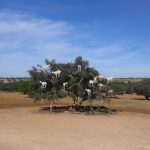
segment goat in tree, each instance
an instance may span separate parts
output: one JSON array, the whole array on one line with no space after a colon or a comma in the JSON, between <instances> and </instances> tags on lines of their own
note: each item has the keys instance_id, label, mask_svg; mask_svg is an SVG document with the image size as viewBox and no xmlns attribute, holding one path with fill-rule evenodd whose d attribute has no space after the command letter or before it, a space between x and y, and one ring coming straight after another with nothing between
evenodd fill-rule
<instances>
[{"instance_id":1,"label":"goat in tree","mask_svg":"<svg viewBox=\"0 0 150 150\"><path fill-rule=\"evenodd\" d=\"M105 86L101 83L98 84L98 89L100 90Z\"/></svg>"},{"instance_id":2,"label":"goat in tree","mask_svg":"<svg viewBox=\"0 0 150 150\"><path fill-rule=\"evenodd\" d=\"M101 74L95 77L94 78L94 83L96 83L102 80L104 78Z\"/></svg>"},{"instance_id":3,"label":"goat in tree","mask_svg":"<svg viewBox=\"0 0 150 150\"><path fill-rule=\"evenodd\" d=\"M92 98L91 100L92 93L91 89L85 89L86 93L87 93L89 105L92 113L94 113L94 111L92 107Z\"/></svg>"},{"instance_id":4,"label":"goat in tree","mask_svg":"<svg viewBox=\"0 0 150 150\"><path fill-rule=\"evenodd\" d=\"M52 75L53 73L57 79L60 75L61 73L61 70L56 70L58 71L52 71Z\"/></svg>"},{"instance_id":5,"label":"goat in tree","mask_svg":"<svg viewBox=\"0 0 150 150\"><path fill-rule=\"evenodd\" d=\"M67 86L68 86L68 82L64 82L66 83L63 83L63 87L65 91Z\"/></svg>"},{"instance_id":6,"label":"goat in tree","mask_svg":"<svg viewBox=\"0 0 150 150\"><path fill-rule=\"evenodd\" d=\"M107 77L109 78L106 78L108 83L112 82L113 78L111 77Z\"/></svg>"},{"instance_id":7,"label":"goat in tree","mask_svg":"<svg viewBox=\"0 0 150 150\"><path fill-rule=\"evenodd\" d=\"M107 94L108 92L108 96L112 97L112 96L114 92L111 88L110 90L108 90Z\"/></svg>"},{"instance_id":8,"label":"goat in tree","mask_svg":"<svg viewBox=\"0 0 150 150\"><path fill-rule=\"evenodd\" d=\"M93 78L95 79L93 80L95 84L96 83L98 82L98 77L97 76Z\"/></svg>"},{"instance_id":9,"label":"goat in tree","mask_svg":"<svg viewBox=\"0 0 150 150\"><path fill-rule=\"evenodd\" d=\"M94 85L94 80L89 80L89 85L92 86Z\"/></svg>"},{"instance_id":10,"label":"goat in tree","mask_svg":"<svg viewBox=\"0 0 150 150\"><path fill-rule=\"evenodd\" d=\"M76 70L81 71L81 65L78 65L78 69Z\"/></svg>"},{"instance_id":11,"label":"goat in tree","mask_svg":"<svg viewBox=\"0 0 150 150\"><path fill-rule=\"evenodd\" d=\"M102 93L101 97L102 96L103 103L104 103L108 102L106 103L110 104L113 93L113 92L112 88L111 90L106 91L108 92Z\"/></svg>"},{"instance_id":12,"label":"goat in tree","mask_svg":"<svg viewBox=\"0 0 150 150\"><path fill-rule=\"evenodd\" d=\"M87 93L88 99L92 98L91 97L91 90L89 89L85 89L85 90Z\"/></svg>"},{"instance_id":13,"label":"goat in tree","mask_svg":"<svg viewBox=\"0 0 150 150\"><path fill-rule=\"evenodd\" d=\"M42 90L46 91L47 83L48 82L44 82L40 81L41 86L41 90Z\"/></svg>"}]
</instances>

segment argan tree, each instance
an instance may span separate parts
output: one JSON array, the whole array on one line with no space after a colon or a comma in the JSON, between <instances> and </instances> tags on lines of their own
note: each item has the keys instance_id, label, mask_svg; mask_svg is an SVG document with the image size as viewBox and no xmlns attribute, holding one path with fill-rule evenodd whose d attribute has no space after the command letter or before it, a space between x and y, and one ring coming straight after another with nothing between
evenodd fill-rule
<instances>
[{"instance_id":1,"label":"argan tree","mask_svg":"<svg viewBox=\"0 0 150 150\"><path fill-rule=\"evenodd\" d=\"M80 56L74 59L76 60L72 63L57 63L55 59L51 60L51 61L46 59L45 62L46 65L50 67L45 71L42 66L38 65L30 70L29 69L29 73L31 77L30 96L36 100L47 99L45 100L50 100L51 104L50 108L52 112L52 105L54 100L57 100L57 98L62 98L66 96L70 96L72 98L74 106L81 105L83 101L88 99L87 92L86 94L85 89L91 89L92 93L91 94L91 99L92 99L96 98L95 94L96 92L97 86L91 87L89 84L89 80L91 80L95 77L99 75L99 72L93 68L89 66L89 62L85 60ZM42 89L40 83L40 81L48 83L46 89ZM52 73L58 70L62 71L61 72L59 76L56 76ZM67 85L65 89L63 87L63 83L67 83ZM79 104L79 98L83 99L81 100Z\"/></svg>"}]
</instances>

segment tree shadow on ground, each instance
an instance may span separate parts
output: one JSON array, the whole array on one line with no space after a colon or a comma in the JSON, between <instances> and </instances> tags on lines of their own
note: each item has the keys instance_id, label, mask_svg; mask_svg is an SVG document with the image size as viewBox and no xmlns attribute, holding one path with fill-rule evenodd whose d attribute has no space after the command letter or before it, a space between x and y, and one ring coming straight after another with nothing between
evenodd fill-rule
<instances>
[{"instance_id":1,"label":"tree shadow on ground","mask_svg":"<svg viewBox=\"0 0 150 150\"><path fill-rule=\"evenodd\" d=\"M90 106L53 106L52 112L59 113L67 112L74 113L79 113L94 114L112 114L117 112L118 111L114 109L110 109L104 106L92 106L93 110L93 112L91 112L91 110ZM40 107L40 111L50 111L50 107L48 106L44 107ZM72 108L71 110L69 109Z\"/></svg>"}]
</instances>

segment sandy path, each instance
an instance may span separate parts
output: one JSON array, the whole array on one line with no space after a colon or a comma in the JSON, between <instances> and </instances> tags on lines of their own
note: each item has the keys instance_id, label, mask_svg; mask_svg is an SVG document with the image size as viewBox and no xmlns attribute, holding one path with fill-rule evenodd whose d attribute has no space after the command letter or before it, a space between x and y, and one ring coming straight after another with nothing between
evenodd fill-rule
<instances>
[{"instance_id":1,"label":"sandy path","mask_svg":"<svg viewBox=\"0 0 150 150\"><path fill-rule=\"evenodd\" d=\"M38 112L38 108L18 108L4 109L0 109L0 150L63 150L150 150L150 114L126 113L120 113L113 115L105 116L101 115L97 116L93 116L77 114L71 114L63 113L59 114L41 113Z\"/></svg>"}]
</instances>

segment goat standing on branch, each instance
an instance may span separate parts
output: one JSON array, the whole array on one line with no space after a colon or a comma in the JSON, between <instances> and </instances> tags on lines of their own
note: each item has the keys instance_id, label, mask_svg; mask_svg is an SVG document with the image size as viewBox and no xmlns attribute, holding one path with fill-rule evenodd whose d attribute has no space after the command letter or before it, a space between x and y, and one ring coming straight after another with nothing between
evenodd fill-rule
<instances>
[{"instance_id":1,"label":"goat standing on branch","mask_svg":"<svg viewBox=\"0 0 150 150\"><path fill-rule=\"evenodd\" d=\"M85 90L87 93L88 99L92 98L91 97L91 90L89 89L85 89Z\"/></svg>"},{"instance_id":2,"label":"goat standing on branch","mask_svg":"<svg viewBox=\"0 0 150 150\"><path fill-rule=\"evenodd\" d=\"M94 77L94 83L96 83L100 81L104 78L102 75L97 75L99 76Z\"/></svg>"},{"instance_id":3,"label":"goat standing on branch","mask_svg":"<svg viewBox=\"0 0 150 150\"><path fill-rule=\"evenodd\" d=\"M76 70L81 71L81 65L78 65L78 69Z\"/></svg>"},{"instance_id":4,"label":"goat standing on branch","mask_svg":"<svg viewBox=\"0 0 150 150\"><path fill-rule=\"evenodd\" d=\"M101 83L99 84L98 85L98 89L100 90L105 86Z\"/></svg>"},{"instance_id":5,"label":"goat standing on branch","mask_svg":"<svg viewBox=\"0 0 150 150\"><path fill-rule=\"evenodd\" d=\"M112 89L111 90L107 90L109 91L107 92L109 97L111 98L114 92Z\"/></svg>"},{"instance_id":6,"label":"goat standing on branch","mask_svg":"<svg viewBox=\"0 0 150 150\"><path fill-rule=\"evenodd\" d=\"M65 91L67 86L68 86L68 82L64 82L66 83L63 83L63 87Z\"/></svg>"},{"instance_id":7,"label":"goat standing on branch","mask_svg":"<svg viewBox=\"0 0 150 150\"><path fill-rule=\"evenodd\" d=\"M53 73L57 79L60 75L61 73L61 70L56 70L58 71L52 71L52 75Z\"/></svg>"},{"instance_id":8,"label":"goat standing on branch","mask_svg":"<svg viewBox=\"0 0 150 150\"><path fill-rule=\"evenodd\" d=\"M107 80L108 83L112 82L113 78L112 77L108 77Z\"/></svg>"},{"instance_id":9,"label":"goat standing on branch","mask_svg":"<svg viewBox=\"0 0 150 150\"><path fill-rule=\"evenodd\" d=\"M41 86L41 90L42 90L46 91L47 83L48 82L44 82L40 81Z\"/></svg>"},{"instance_id":10,"label":"goat standing on branch","mask_svg":"<svg viewBox=\"0 0 150 150\"><path fill-rule=\"evenodd\" d=\"M92 86L94 85L94 80L89 80L89 85Z\"/></svg>"}]
</instances>

